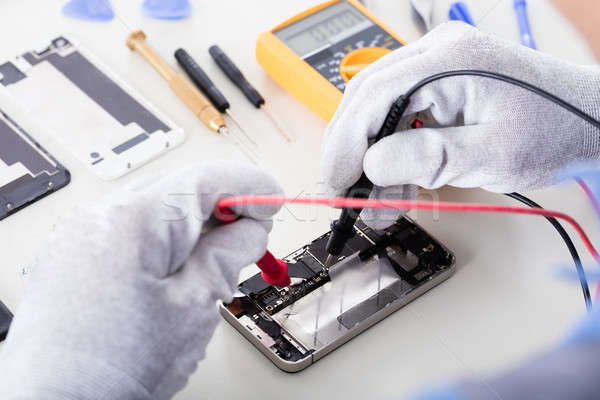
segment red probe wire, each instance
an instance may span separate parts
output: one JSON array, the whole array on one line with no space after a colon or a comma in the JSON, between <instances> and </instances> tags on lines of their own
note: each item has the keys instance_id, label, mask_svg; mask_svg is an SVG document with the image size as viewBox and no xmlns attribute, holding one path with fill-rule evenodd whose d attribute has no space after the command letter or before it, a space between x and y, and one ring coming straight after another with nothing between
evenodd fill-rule
<instances>
[{"instance_id":1,"label":"red probe wire","mask_svg":"<svg viewBox=\"0 0 600 400\"><path fill-rule=\"evenodd\" d=\"M600 255L583 229L576 220L567 214L557 211L542 209L488 204L445 202L437 202L402 200L387 200L340 198L293 198L281 196L249 195L244 195L224 198L217 203L217 207L221 212L234 206L252 204L273 205L296 204L312 204L341 208L401 209L438 210L441 211L507 213L533 215L559 218L569 223L577 232L588 251L596 261L600 264Z\"/></svg>"},{"instance_id":2,"label":"red probe wire","mask_svg":"<svg viewBox=\"0 0 600 400\"><path fill-rule=\"evenodd\" d=\"M600 216L600 206L592 191L583 180L579 178L575 178L575 180L580 186L583 190L592 204L595 210L597 215ZM600 297L600 282L598 282L596 288L596 292L594 298L597 301Z\"/></svg>"},{"instance_id":3,"label":"red probe wire","mask_svg":"<svg viewBox=\"0 0 600 400\"><path fill-rule=\"evenodd\" d=\"M600 206L592 191L584 181L578 178L574 179L580 186L583 190L592 204L593 207L596 212L597 215L600 216Z\"/></svg>"}]
</instances>

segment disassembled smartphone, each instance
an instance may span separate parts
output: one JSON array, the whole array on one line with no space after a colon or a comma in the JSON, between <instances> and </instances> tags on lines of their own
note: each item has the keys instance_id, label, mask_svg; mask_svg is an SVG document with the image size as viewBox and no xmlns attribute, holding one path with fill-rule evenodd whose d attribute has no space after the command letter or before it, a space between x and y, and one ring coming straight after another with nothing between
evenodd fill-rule
<instances>
[{"instance_id":1,"label":"disassembled smartphone","mask_svg":"<svg viewBox=\"0 0 600 400\"><path fill-rule=\"evenodd\" d=\"M8 62L0 63L0 82L23 107L29 111L33 119L73 153L81 161L94 171L100 178L108 180L120 177L183 142L184 138L183 130L177 126L84 49L72 40L61 36Z\"/></svg>"},{"instance_id":2,"label":"disassembled smartphone","mask_svg":"<svg viewBox=\"0 0 600 400\"><path fill-rule=\"evenodd\" d=\"M24 207L65 186L70 182L70 173L32 137L28 131L23 127L26 122L22 113L15 113L14 103L10 104L9 99L4 91L0 91L0 220Z\"/></svg>"},{"instance_id":3,"label":"disassembled smartphone","mask_svg":"<svg viewBox=\"0 0 600 400\"><path fill-rule=\"evenodd\" d=\"M356 234L348 243L336 263L326 270L324 264L328 254L325 249L330 232L320 237L284 258L288 264L293 283L288 289L269 285L258 274L239 284L239 292L230 304L219 304L221 315L278 367L286 372L297 372L307 367L352 338L450 277L454 271L454 255L446 248L411 220L404 217L383 231L375 231L359 220L354 226Z\"/></svg>"}]
</instances>

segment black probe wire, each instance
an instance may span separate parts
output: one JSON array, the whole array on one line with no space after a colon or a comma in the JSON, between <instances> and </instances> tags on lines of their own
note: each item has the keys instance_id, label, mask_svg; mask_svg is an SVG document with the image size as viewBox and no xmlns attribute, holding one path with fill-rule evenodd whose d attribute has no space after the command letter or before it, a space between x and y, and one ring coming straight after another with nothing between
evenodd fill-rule
<instances>
[{"instance_id":1,"label":"black probe wire","mask_svg":"<svg viewBox=\"0 0 600 400\"><path fill-rule=\"evenodd\" d=\"M457 76L475 76L484 77L501 81L517 86L530 91L556 104L586 121L600 130L600 122L593 117L559 97L545 90L524 81L502 74L480 70L457 70L444 72L429 76L416 84L397 100L407 103L402 111L404 111L408 105L409 100L419 89L428 84L445 78Z\"/></svg>"},{"instance_id":2,"label":"black probe wire","mask_svg":"<svg viewBox=\"0 0 600 400\"><path fill-rule=\"evenodd\" d=\"M554 227L565 243L571 255L577 271L581 286L586 306L588 312L592 311L592 300L588 283L584 268L583 268L580 257L572 240L558 220L553 217L546 217L547 221ZM532 208L544 209L542 206L530 199L516 192L514 193L506 193L505 195L526 205Z\"/></svg>"},{"instance_id":3,"label":"black probe wire","mask_svg":"<svg viewBox=\"0 0 600 400\"><path fill-rule=\"evenodd\" d=\"M389 116L394 116L384 123L384 129L393 129L392 126L394 120L398 121L407 109L410 102L410 98L420 89L425 86L436 81L449 77L464 76L478 76L505 82L532 92L550 101L586 121L596 128L600 129L600 122L590 115L559 97L543 89L521 80L505 75L493 72L480 70L453 70L432 75L422 80L417 83L395 101L388 115ZM578 253L571 239L560 223L556 219L551 217L545 218L552 224L564 241L571 254L577 270L581 285L586 305L587 310L590 311L592 307L592 302L589 288L585 272ZM506 195L533 208L542 208L539 204L517 193L511 193Z\"/></svg>"}]
</instances>

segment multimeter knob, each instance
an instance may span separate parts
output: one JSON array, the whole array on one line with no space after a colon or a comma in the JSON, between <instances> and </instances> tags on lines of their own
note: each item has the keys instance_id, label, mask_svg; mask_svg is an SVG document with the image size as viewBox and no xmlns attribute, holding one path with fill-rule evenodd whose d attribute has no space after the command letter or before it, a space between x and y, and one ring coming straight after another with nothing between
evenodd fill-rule
<instances>
[{"instance_id":1,"label":"multimeter knob","mask_svg":"<svg viewBox=\"0 0 600 400\"><path fill-rule=\"evenodd\" d=\"M352 78L352 77L377 60L391 52L391 50L383 47L364 47L352 51L345 56L341 61L339 66L340 74L346 83Z\"/></svg>"}]
</instances>

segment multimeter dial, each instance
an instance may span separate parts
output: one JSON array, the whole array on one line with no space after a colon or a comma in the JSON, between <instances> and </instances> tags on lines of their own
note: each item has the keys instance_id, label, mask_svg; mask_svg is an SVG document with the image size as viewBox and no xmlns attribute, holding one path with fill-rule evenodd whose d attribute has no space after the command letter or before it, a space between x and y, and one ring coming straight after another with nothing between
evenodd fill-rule
<instances>
[{"instance_id":1,"label":"multimeter dial","mask_svg":"<svg viewBox=\"0 0 600 400\"><path fill-rule=\"evenodd\" d=\"M351 53L359 49L368 48L373 48L393 50L403 46L400 42L347 1L340 1L291 25L274 32L274 34L335 87L343 93L349 76L340 73L340 63Z\"/></svg>"}]
</instances>

